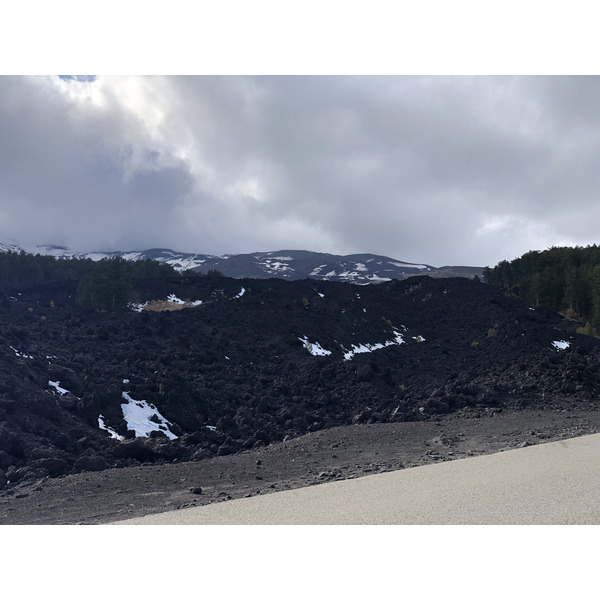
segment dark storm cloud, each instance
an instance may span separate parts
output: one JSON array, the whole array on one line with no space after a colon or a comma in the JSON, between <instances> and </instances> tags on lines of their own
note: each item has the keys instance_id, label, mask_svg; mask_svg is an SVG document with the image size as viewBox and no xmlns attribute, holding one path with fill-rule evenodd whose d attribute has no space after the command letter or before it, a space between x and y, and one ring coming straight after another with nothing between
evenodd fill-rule
<instances>
[{"instance_id":1,"label":"dark storm cloud","mask_svg":"<svg viewBox=\"0 0 600 600\"><path fill-rule=\"evenodd\" d=\"M64 243L81 250L167 246L181 250L220 253L299 248L338 253L380 252L402 260L435 264L489 264L554 244L585 244L597 241L599 174L593 160L600 149L600 124L597 112L600 84L597 77L293 77L195 77L99 78L81 81L46 77L0 78L0 234L27 243Z\"/></svg>"},{"instance_id":2,"label":"dark storm cloud","mask_svg":"<svg viewBox=\"0 0 600 600\"><path fill-rule=\"evenodd\" d=\"M106 105L95 109L63 94L49 78L42 79L3 77L0 81L2 88L0 104L0 121L3 134L0 142L2 233L26 244L45 243L65 243L84 250L136 245L155 238L166 243L177 228L172 215L173 204L193 186L189 170L180 160L164 166L141 124L114 104L114 98L107 97Z\"/></svg>"}]
</instances>

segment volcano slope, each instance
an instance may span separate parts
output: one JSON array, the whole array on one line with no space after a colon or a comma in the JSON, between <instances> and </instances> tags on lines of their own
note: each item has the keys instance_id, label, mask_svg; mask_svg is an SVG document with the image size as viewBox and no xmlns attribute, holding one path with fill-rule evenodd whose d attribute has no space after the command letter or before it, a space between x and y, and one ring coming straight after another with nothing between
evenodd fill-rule
<instances>
[{"instance_id":1,"label":"volcano slope","mask_svg":"<svg viewBox=\"0 0 600 600\"><path fill-rule=\"evenodd\" d=\"M466 279L432 279L424 276L363 287L333 282L229 279L222 276L135 282L136 309L122 314L96 313L75 305L76 282L3 287L0 306L0 523L103 522L200 502L208 502L465 455L597 431L600 384L600 345L598 340L574 333L574 325L548 309L533 309L487 285ZM43 510L45 492L66 502L59 510ZM341 456L347 462L344 469L330 461ZM259 473L264 461L271 466L268 476Z\"/></svg>"}]
</instances>

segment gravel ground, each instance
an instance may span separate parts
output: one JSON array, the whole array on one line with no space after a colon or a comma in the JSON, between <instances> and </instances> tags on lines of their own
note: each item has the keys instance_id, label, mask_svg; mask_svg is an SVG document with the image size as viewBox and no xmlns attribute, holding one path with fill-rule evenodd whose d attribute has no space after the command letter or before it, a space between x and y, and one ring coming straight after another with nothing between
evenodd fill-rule
<instances>
[{"instance_id":1,"label":"gravel ground","mask_svg":"<svg viewBox=\"0 0 600 600\"><path fill-rule=\"evenodd\" d=\"M452 415L433 421L345 426L311 433L304 436L239 454L212 458L201 461L170 464L144 464L140 466L85 473L24 483L0 492L0 524L100 524L187 507L252 496L388 471L485 454L593 433L600 432L600 412L587 410L519 411L482 410L470 414Z\"/></svg>"}]
</instances>

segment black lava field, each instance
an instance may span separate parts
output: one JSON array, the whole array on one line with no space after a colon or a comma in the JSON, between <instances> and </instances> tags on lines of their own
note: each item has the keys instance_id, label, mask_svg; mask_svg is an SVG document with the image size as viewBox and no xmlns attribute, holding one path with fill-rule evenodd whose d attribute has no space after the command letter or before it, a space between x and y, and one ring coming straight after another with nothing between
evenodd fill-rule
<instances>
[{"instance_id":1,"label":"black lava field","mask_svg":"<svg viewBox=\"0 0 600 600\"><path fill-rule=\"evenodd\" d=\"M238 452L339 425L435 419L439 415L455 412L469 414L506 408L595 408L600 394L600 341L574 333L577 325L544 308L532 308L490 286L466 278L434 279L424 276L366 286L311 280L200 278L134 282L137 310L119 314L93 312L75 305L76 282L0 287L0 489L30 479L139 464L197 460ZM197 304L178 310L158 311L143 303L169 299L174 309L181 300Z\"/></svg>"}]
</instances>

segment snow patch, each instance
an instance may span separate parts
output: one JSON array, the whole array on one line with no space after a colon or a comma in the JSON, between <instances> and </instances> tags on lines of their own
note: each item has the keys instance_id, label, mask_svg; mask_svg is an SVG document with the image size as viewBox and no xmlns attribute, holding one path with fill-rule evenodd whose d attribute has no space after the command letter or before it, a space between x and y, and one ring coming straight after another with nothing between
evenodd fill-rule
<instances>
[{"instance_id":1,"label":"snow patch","mask_svg":"<svg viewBox=\"0 0 600 600\"><path fill-rule=\"evenodd\" d=\"M304 339L299 337L297 338L302 342L304 346L312 355L317 356L322 356L331 355L331 351L322 348L318 342L310 343L305 335Z\"/></svg>"},{"instance_id":2,"label":"snow patch","mask_svg":"<svg viewBox=\"0 0 600 600\"><path fill-rule=\"evenodd\" d=\"M68 390L59 386L60 381L49 381L48 384L49 386L53 387L62 395L69 393L69 390Z\"/></svg>"},{"instance_id":3,"label":"snow patch","mask_svg":"<svg viewBox=\"0 0 600 600\"><path fill-rule=\"evenodd\" d=\"M344 360L351 360L356 354L367 353L393 345L400 345L404 343L403 335L394 328L394 338L383 343L353 345L349 351L342 347L344 351Z\"/></svg>"},{"instance_id":4,"label":"snow patch","mask_svg":"<svg viewBox=\"0 0 600 600\"><path fill-rule=\"evenodd\" d=\"M414 264L406 263L402 263L391 261L387 261L389 265L390 264L397 267L404 268L415 268L421 270L429 270L429 269L426 265Z\"/></svg>"},{"instance_id":5,"label":"snow patch","mask_svg":"<svg viewBox=\"0 0 600 600\"><path fill-rule=\"evenodd\" d=\"M142 312L142 310L148 305L148 301L144 303L129 303L129 308L136 312Z\"/></svg>"},{"instance_id":6,"label":"snow patch","mask_svg":"<svg viewBox=\"0 0 600 600\"><path fill-rule=\"evenodd\" d=\"M109 427L105 424L103 415L101 413L98 418L98 424L99 428L108 432L111 436L111 438L114 438L120 440L124 440L124 437L120 435L113 429Z\"/></svg>"},{"instance_id":7,"label":"snow patch","mask_svg":"<svg viewBox=\"0 0 600 600\"><path fill-rule=\"evenodd\" d=\"M25 353L21 352L12 346L9 347L15 352L15 353L19 358L34 359L34 357Z\"/></svg>"},{"instance_id":8,"label":"snow patch","mask_svg":"<svg viewBox=\"0 0 600 600\"><path fill-rule=\"evenodd\" d=\"M170 302L182 305L186 303L173 294L171 294L167 297L167 301Z\"/></svg>"},{"instance_id":9,"label":"snow patch","mask_svg":"<svg viewBox=\"0 0 600 600\"><path fill-rule=\"evenodd\" d=\"M290 260L294 259L290 257L280 257L266 258L262 259L258 256L254 256L254 259L257 261L256 264L269 274L282 273L286 271L296 271L284 261Z\"/></svg>"},{"instance_id":10,"label":"snow patch","mask_svg":"<svg viewBox=\"0 0 600 600\"><path fill-rule=\"evenodd\" d=\"M127 424L127 428L135 432L136 437L149 437L152 431L162 431L168 438L172 440L178 437L170 431L168 426L174 425L162 416L153 404L149 404L144 400L135 400L126 392L122 392L122 398L127 401L121 404L123 416ZM150 420L154 417L155 420Z\"/></svg>"},{"instance_id":11,"label":"snow patch","mask_svg":"<svg viewBox=\"0 0 600 600\"><path fill-rule=\"evenodd\" d=\"M328 265L326 263L315 268L309 275L310 276L315 276L319 275L322 269Z\"/></svg>"},{"instance_id":12,"label":"snow patch","mask_svg":"<svg viewBox=\"0 0 600 600\"><path fill-rule=\"evenodd\" d=\"M240 298L245 294L246 290L244 287L242 287L240 292L235 296L234 295L234 299Z\"/></svg>"},{"instance_id":13,"label":"snow patch","mask_svg":"<svg viewBox=\"0 0 600 600\"><path fill-rule=\"evenodd\" d=\"M558 351L563 350L571 346L570 342L562 340L557 340L559 341L553 341L552 344Z\"/></svg>"}]
</instances>

